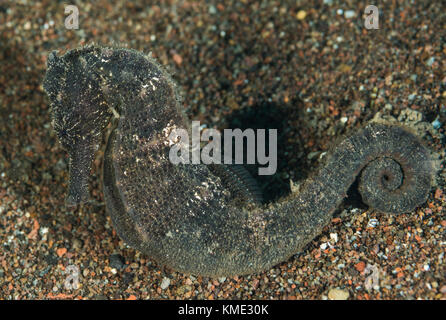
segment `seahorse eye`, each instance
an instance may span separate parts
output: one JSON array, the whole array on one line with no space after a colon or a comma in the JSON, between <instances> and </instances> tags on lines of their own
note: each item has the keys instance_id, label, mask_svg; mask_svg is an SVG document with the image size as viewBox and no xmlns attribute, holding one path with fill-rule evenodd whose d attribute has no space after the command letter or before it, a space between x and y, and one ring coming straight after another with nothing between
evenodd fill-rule
<instances>
[{"instance_id":1,"label":"seahorse eye","mask_svg":"<svg viewBox=\"0 0 446 320\"><path fill-rule=\"evenodd\" d=\"M68 151L70 158L70 180L69 193L67 199L67 204L78 204L88 198L88 190L87 183L92 161L94 156L95 146L100 140L102 131L108 124L111 114L104 102L104 98L100 92L100 85L97 77L92 70L98 59L89 49L84 51L71 51L59 58L55 51L49 54L47 61L47 70L43 85L51 103L52 123L61 144Z\"/></svg>"}]
</instances>

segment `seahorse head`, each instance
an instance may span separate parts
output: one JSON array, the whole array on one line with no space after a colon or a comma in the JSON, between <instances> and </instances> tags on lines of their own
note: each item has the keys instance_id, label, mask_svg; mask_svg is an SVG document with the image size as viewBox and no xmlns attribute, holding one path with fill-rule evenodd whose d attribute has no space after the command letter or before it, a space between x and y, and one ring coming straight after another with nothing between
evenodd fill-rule
<instances>
[{"instance_id":1,"label":"seahorse head","mask_svg":"<svg viewBox=\"0 0 446 320\"><path fill-rule=\"evenodd\" d=\"M112 113L100 88L101 83L100 62L101 53L95 47L85 47L73 50L59 58L56 52L52 52L47 58L47 70L43 86L50 100L51 108L52 125L62 145L70 155L70 187L68 199L69 204L76 204L82 202L87 196L87 180L96 145L99 141L103 130L109 122Z\"/></svg>"},{"instance_id":2,"label":"seahorse head","mask_svg":"<svg viewBox=\"0 0 446 320\"><path fill-rule=\"evenodd\" d=\"M101 77L97 69L99 58L92 48L85 47L78 50L74 50L69 53L61 57L57 56L56 52L52 52L48 57L47 62L47 72L44 81L43 86L49 97L51 104L51 109L52 123L61 143L68 151L75 146L79 139L86 140L91 140L100 134L109 121L111 114L102 92L99 88L100 81L97 80Z\"/></svg>"}]
</instances>

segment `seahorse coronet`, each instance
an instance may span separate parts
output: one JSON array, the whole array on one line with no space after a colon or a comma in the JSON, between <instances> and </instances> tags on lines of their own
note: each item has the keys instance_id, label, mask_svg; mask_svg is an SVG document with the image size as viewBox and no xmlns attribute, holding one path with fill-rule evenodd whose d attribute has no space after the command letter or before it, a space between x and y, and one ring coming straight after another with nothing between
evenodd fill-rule
<instances>
[{"instance_id":1,"label":"seahorse coronet","mask_svg":"<svg viewBox=\"0 0 446 320\"><path fill-rule=\"evenodd\" d=\"M359 178L359 189L365 203L378 210L393 213L410 212L425 202L431 189L433 170L429 151L415 135L400 126L382 123L371 123L347 137L330 152L325 162L312 177L301 184L298 192L276 202L264 205L255 200L254 190L243 185L243 176L232 171L204 165L171 164L168 155L170 144L165 134L170 127L190 129L176 86L169 75L154 59L134 50L92 45L71 50L61 57L52 52L48 58L48 67L43 86L50 100L53 125L61 143L70 155L70 183L68 195L69 204L79 204L88 197L87 181L96 146L109 122L115 117L117 122L108 139L103 166L103 189L107 210L119 235L131 246L153 258L161 264L186 273L213 276L243 275L263 271L287 259L305 247L329 222L355 180Z\"/></svg>"}]
</instances>

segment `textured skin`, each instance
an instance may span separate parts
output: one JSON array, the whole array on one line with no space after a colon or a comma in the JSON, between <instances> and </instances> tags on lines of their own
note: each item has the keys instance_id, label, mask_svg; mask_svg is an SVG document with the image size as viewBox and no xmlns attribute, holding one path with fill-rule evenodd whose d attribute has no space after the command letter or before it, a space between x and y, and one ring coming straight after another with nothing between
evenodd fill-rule
<instances>
[{"instance_id":1,"label":"textured skin","mask_svg":"<svg viewBox=\"0 0 446 320\"><path fill-rule=\"evenodd\" d=\"M73 50L61 57L53 53L49 57L44 87L51 101L54 127L62 144L70 155L70 182L68 202L75 205L86 199L87 191L86 183L93 154L101 133L114 113L120 114L117 124L109 138L104 161L104 192L107 208L118 234L131 246L145 253L165 265L182 272L212 276L249 274L265 270L295 254L320 233L344 198L349 188L360 174L360 189L364 202L381 211L393 213L409 212L425 202L430 191L433 171L428 151L413 134L398 126L382 124L369 124L337 145L327 157L327 161L312 178L305 181L299 192L267 206L259 204L254 194L251 200L243 190L243 179L231 178L231 170L217 169L204 165L172 165L168 157L171 142L167 139L173 128L188 128L188 119L184 116L175 87L170 78L154 60L133 50L89 46Z\"/></svg>"}]
</instances>

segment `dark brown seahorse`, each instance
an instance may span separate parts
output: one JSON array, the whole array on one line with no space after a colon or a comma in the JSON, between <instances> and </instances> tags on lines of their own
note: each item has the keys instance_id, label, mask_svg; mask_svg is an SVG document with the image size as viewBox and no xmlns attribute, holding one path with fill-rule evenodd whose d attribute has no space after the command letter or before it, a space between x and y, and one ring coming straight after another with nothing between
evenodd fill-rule
<instances>
[{"instance_id":1,"label":"dark brown seahorse","mask_svg":"<svg viewBox=\"0 0 446 320\"><path fill-rule=\"evenodd\" d=\"M214 276L242 275L263 271L285 260L305 247L330 221L333 213L345 197L350 187L359 176L359 190L365 203L378 210L390 213L410 212L426 201L431 188L433 173L430 153L417 137L401 126L371 123L343 140L330 152L324 165L304 183L298 192L274 203L263 205L242 194L243 179L232 179L231 183L224 183L221 172L203 164L172 164L169 160L169 133L175 128L189 128L175 85L163 68L151 58L134 50L93 46L87 46L72 50L59 58L54 51L49 55L44 86L50 100L53 125L60 141L69 154L70 181L67 202L75 206L88 198L87 182L95 150L101 139L101 135L112 118L117 120L106 147L103 170L104 194L107 208L117 232L128 244L169 267L187 273Z\"/></svg>"}]
</instances>

